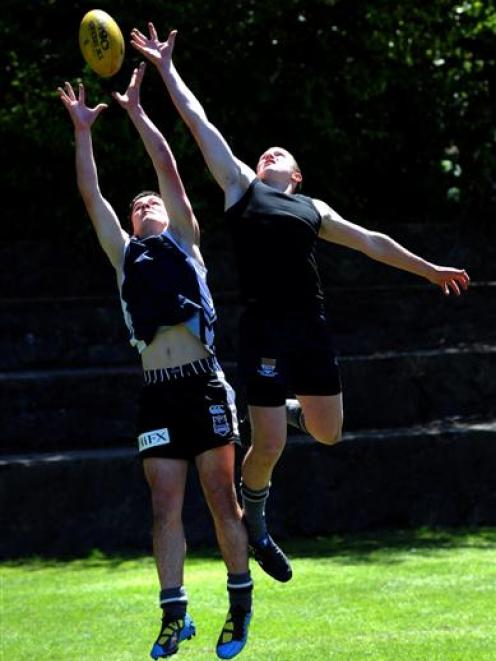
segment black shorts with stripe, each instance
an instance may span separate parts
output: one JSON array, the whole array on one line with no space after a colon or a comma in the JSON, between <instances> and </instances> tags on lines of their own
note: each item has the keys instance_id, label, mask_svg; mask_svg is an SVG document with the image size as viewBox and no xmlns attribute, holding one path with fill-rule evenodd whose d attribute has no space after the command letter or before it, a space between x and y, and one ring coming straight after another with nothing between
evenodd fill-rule
<instances>
[{"instance_id":1,"label":"black shorts with stripe","mask_svg":"<svg viewBox=\"0 0 496 661\"><path fill-rule=\"evenodd\" d=\"M138 449L140 458L157 457L192 460L198 455L208 450L238 441L238 429L234 391L225 379L224 375L216 359L210 357L177 367L144 371L145 383L141 392L138 420Z\"/></svg>"},{"instance_id":2,"label":"black shorts with stripe","mask_svg":"<svg viewBox=\"0 0 496 661\"><path fill-rule=\"evenodd\" d=\"M326 320L323 316L305 318L260 316L248 310L242 315L240 323L240 351L239 364L241 378L246 389L247 401L249 405L274 407L283 405L288 396L301 395L329 396L339 394L342 389L340 370Z\"/></svg>"}]
</instances>

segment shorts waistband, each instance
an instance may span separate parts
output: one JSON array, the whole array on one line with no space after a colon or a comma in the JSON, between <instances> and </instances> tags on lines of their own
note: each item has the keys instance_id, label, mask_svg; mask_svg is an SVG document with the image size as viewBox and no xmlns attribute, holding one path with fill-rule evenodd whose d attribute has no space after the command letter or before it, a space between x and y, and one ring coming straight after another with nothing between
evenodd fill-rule
<instances>
[{"instance_id":1,"label":"shorts waistband","mask_svg":"<svg viewBox=\"0 0 496 661\"><path fill-rule=\"evenodd\" d=\"M146 385L177 380L188 377L214 373L222 371L217 358L213 356L196 360L186 364L167 368L161 368L148 370L144 370L144 381Z\"/></svg>"}]
</instances>

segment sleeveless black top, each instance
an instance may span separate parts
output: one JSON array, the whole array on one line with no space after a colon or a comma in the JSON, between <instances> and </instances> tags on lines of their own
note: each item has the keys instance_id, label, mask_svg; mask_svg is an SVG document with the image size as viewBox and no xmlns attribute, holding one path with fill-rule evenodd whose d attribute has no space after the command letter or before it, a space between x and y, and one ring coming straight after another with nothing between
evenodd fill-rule
<instances>
[{"instance_id":1,"label":"sleeveless black top","mask_svg":"<svg viewBox=\"0 0 496 661\"><path fill-rule=\"evenodd\" d=\"M166 232L160 235L141 239L132 236L126 248L120 291L121 301L125 319L130 335L130 342L141 352L150 344L158 329L185 323L193 334L197 336L210 353L214 353L214 327L216 315L211 295L206 280L207 270L187 252Z\"/></svg>"},{"instance_id":2,"label":"sleeveless black top","mask_svg":"<svg viewBox=\"0 0 496 661\"><path fill-rule=\"evenodd\" d=\"M323 315L323 294L315 257L315 247L321 223L321 217L311 199L305 195L283 193L255 179L250 185L243 197L226 211L226 216L232 235L239 274L240 295L242 303L273 315L282 314L286 316L305 316L311 313Z\"/></svg>"}]
</instances>

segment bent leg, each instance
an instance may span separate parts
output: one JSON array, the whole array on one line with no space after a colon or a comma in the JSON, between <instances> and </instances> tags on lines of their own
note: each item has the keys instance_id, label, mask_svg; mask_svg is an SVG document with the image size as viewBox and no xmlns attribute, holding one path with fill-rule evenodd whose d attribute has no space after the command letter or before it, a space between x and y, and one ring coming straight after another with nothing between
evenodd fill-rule
<instances>
[{"instance_id":1,"label":"bent leg","mask_svg":"<svg viewBox=\"0 0 496 661\"><path fill-rule=\"evenodd\" d=\"M153 519L153 548L161 589L167 589L183 585L184 565L186 546L182 521L182 511L188 466L185 460L158 458L145 458L143 464L145 476L151 491Z\"/></svg>"},{"instance_id":2,"label":"bent leg","mask_svg":"<svg viewBox=\"0 0 496 661\"><path fill-rule=\"evenodd\" d=\"M300 402L303 414L305 427L309 434L318 441L324 444L329 445L335 444L341 439L343 420L343 406L342 393L330 396L302 395L297 395L298 401Z\"/></svg>"}]
</instances>

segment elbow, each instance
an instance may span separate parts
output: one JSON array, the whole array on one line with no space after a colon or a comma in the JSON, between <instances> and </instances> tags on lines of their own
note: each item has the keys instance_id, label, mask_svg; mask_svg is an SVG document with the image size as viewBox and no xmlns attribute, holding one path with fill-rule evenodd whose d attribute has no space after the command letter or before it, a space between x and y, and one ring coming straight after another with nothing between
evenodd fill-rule
<instances>
[{"instance_id":1,"label":"elbow","mask_svg":"<svg viewBox=\"0 0 496 661\"><path fill-rule=\"evenodd\" d=\"M386 235L376 232L369 232L364 243L362 250L368 257L379 260L386 254L389 243L388 238Z\"/></svg>"},{"instance_id":2,"label":"elbow","mask_svg":"<svg viewBox=\"0 0 496 661\"><path fill-rule=\"evenodd\" d=\"M168 171L176 168L176 162L170 149L165 141L163 141L158 145L157 150L158 158L161 169Z\"/></svg>"},{"instance_id":3,"label":"elbow","mask_svg":"<svg viewBox=\"0 0 496 661\"><path fill-rule=\"evenodd\" d=\"M81 196L85 201L91 198L91 189L89 185L88 185L86 181L78 179L77 184L78 190Z\"/></svg>"}]
</instances>

